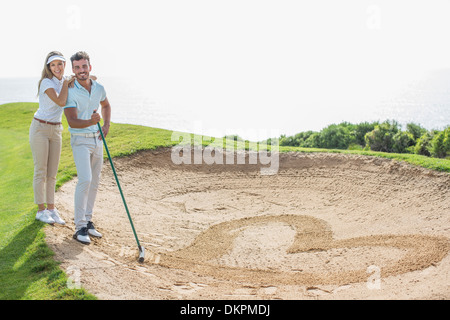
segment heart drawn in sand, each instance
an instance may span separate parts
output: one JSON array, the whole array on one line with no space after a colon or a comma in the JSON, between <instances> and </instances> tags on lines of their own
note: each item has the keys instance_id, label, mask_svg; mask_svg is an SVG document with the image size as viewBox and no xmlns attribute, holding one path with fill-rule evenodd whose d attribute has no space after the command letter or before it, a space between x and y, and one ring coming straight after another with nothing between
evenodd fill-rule
<instances>
[{"instance_id":1,"label":"heart drawn in sand","mask_svg":"<svg viewBox=\"0 0 450 320\"><path fill-rule=\"evenodd\" d=\"M328 272L319 271L314 272L265 270L249 268L230 267L211 263L211 261L229 253L237 236L248 227L273 223L284 223L295 230L295 238L285 254L310 253L321 252L332 249L345 248L363 248L370 250L376 247L381 247L401 249L407 252L397 260L380 266L381 277L393 276L426 268L442 260L450 250L450 242L448 238L440 236L418 235L374 235L337 240L333 239L333 232L325 220L305 215L279 215L277 216L258 216L234 220L221 223L212 226L197 237L192 244L182 249L169 253L160 254L160 265L188 270L205 275L218 275L227 280L249 280L262 284L275 282L287 284L338 284L352 283L366 281L368 276L366 268Z\"/></svg>"}]
</instances>

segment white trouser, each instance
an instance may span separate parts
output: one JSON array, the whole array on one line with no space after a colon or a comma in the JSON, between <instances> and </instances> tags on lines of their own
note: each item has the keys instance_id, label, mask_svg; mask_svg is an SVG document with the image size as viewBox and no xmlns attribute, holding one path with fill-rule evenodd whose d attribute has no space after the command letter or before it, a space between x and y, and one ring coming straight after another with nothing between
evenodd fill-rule
<instances>
[{"instance_id":1,"label":"white trouser","mask_svg":"<svg viewBox=\"0 0 450 320\"><path fill-rule=\"evenodd\" d=\"M102 141L98 139L98 136L88 137L71 134L71 143L74 160L77 170L78 181L76 187L74 199L74 219L76 232L82 228L86 227L88 222L92 220L92 215L100 179L103 160L103 145Z\"/></svg>"}]
</instances>

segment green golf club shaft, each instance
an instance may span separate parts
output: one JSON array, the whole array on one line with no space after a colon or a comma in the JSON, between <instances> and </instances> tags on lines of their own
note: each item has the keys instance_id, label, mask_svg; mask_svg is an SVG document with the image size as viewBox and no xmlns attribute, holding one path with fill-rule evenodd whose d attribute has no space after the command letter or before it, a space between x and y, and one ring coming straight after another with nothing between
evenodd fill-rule
<instances>
[{"instance_id":1,"label":"green golf club shaft","mask_svg":"<svg viewBox=\"0 0 450 320\"><path fill-rule=\"evenodd\" d=\"M122 191L119 180L116 173L115 168L113 164L112 159L109 152L106 141L104 137L102 129L100 123L97 123L102 139L105 149L107 153L110 164L116 181L123 201L124 206L130 222L134 236L136 240L139 249L142 253L142 248L141 246L134 227L125 199L125 198Z\"/></svg>"}]
</instances>

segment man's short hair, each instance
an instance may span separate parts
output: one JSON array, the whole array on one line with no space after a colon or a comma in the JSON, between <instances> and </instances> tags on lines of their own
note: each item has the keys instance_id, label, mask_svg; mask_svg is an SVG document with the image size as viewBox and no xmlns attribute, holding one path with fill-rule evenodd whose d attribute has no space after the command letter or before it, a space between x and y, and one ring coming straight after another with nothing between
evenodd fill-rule
<instances>
[{"instance_id":1,"label":"man's short hair","mask_svg":"<svg viewBox=\"0 0 450 320\"><path fill-rule=\"evenodd\" d=\"M71 56L70 60L71 60L73 66L73 61L78 61L84 59L86 59L90 65L90 60L89 56L86 52L82 51L80 51Z\"/></svg>"}]
</instances>

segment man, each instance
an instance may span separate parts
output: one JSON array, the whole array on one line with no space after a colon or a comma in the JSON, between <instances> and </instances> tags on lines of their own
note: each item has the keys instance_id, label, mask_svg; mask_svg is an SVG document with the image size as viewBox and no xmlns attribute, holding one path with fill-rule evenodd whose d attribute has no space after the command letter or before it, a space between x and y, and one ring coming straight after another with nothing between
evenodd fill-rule
<instances>
[{"instance_id":1,"label":"man","mask_svg":"<svg viewBox=\"0 0 450 320\"><path fill-rule=\"evenodd\" d=\"M89 56L86 52L81 51L71 56L72 70L76 77L73 88L69 88L67 101L64 112L68 122L71 135L71 143L74 160L77 170L78 181L76 187L74 199L74 214L75 230L74 239L84 244L89 244L91 241L89 236L99 237L103 236L95 229L92 219L92 215L103 164L103 145L97 124L101 118L97 110L101 104L101 113L104 120L102 131L105 138L108 133L110 125L111 109L103 86L89 77L92 69Z\"/></svg>"}]
</instances>

